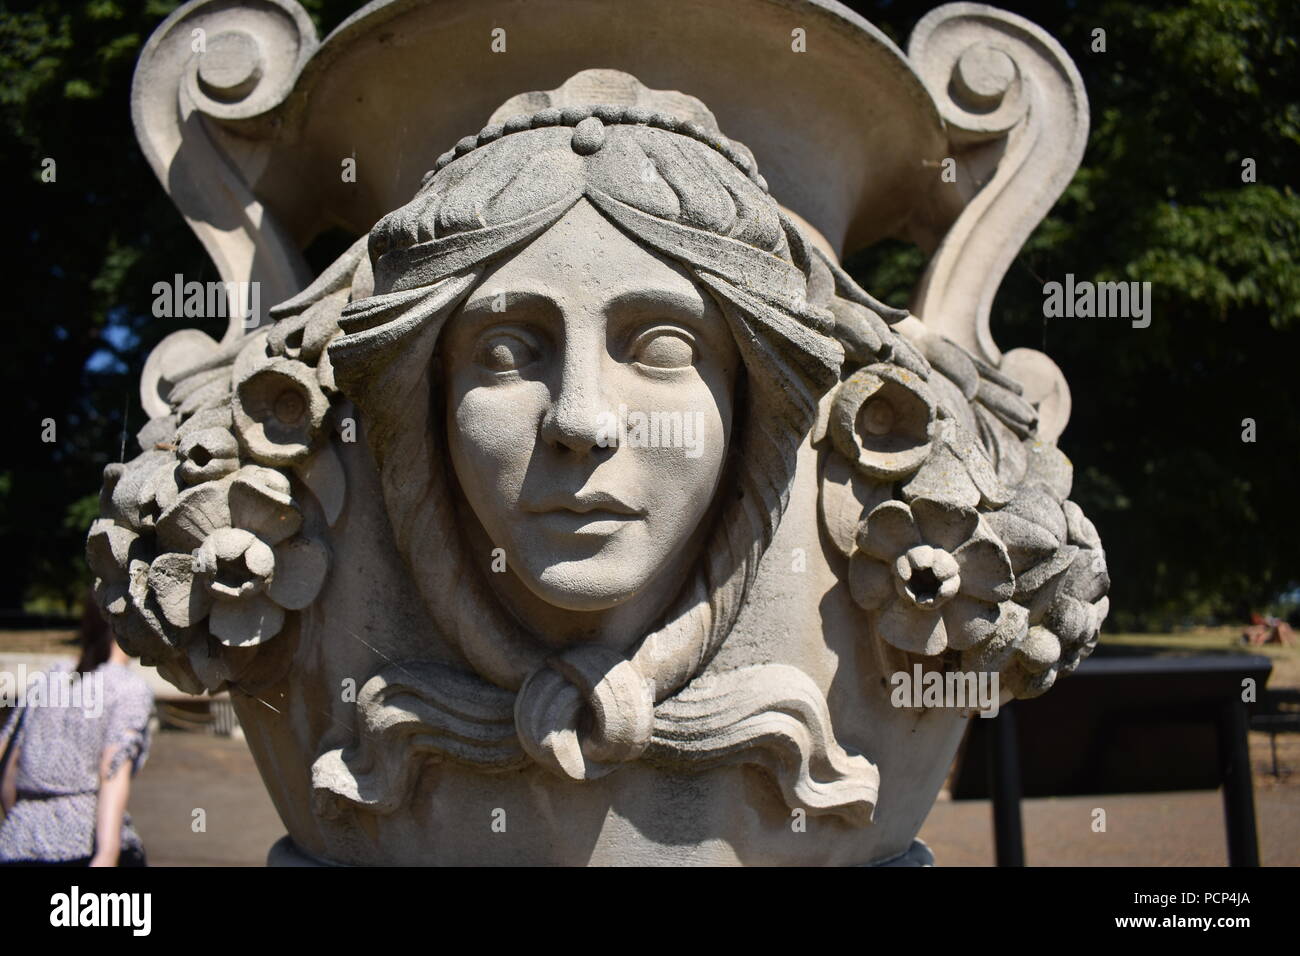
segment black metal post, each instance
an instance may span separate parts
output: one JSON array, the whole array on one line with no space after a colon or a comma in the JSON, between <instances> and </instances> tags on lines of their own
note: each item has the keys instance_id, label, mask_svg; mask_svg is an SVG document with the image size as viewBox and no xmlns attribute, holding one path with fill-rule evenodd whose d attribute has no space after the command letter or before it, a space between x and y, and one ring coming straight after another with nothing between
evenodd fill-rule
<instances>
[{"instance_id":1,"label":"black metal post","mask_svg":"<svg viewBox=\"0 0 1300 956\"><path fill-rule=\"evenodd\" d=\"M1001 708L993 723L990 736L989 789L991 795L995 838L996 862L998 866L1024 866L1023 834L1020 808L1021 792L1021 780L1014 708L1008 705Z\"/></svg>"},{"instance_id":2,"label":"black metal post","mask_svg":"<svg viewBox=\"0 0 1300 956\"><path fill-rule=\"evenodd\" d=\"M1222 781L1229 866L1259 867L1259 859L1251 768L1248 745L1246 707L1239 697L1234 696L1222 706L1218 722L1218 748Z\"/></svg>"}]
</instances>

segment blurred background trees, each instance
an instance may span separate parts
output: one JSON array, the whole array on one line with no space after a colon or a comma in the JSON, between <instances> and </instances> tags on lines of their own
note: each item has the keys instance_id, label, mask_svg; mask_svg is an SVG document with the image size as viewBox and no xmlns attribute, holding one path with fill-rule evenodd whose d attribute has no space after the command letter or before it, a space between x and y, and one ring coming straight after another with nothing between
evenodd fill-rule
<instances>
[{"instance_id":1,"label":"blurred background trees","mask_svg":"<svg viewBox=\"0 0 1300 956\"><path fill-rule=\"evenodd\" d=\"M1075 59L1087 85L1093 121L1084 166L1008 272L993 309L998 345L1041 348L1061 366L1072 386L1075 410L1060 444L1077 464L1074 497L1100 528L1113 575L1111 627L1165 627L1184 620L1242 619L1248 609L1277 608L1300 588L1300 517L1295 469L1300 462L1300 406L1296 386L1300 336L1300 85L1300 7L1289 0L1194 0L1182 3L999 2L1048 29ZM9 203L0 231L7 274L3 301L8 437L0 463L0 611L61 612L79 602L88 580L82 550L104 464L135 454L134 434L144 422L136 385L146 355L178 323L152 316L153 284L177 273L200 281L220 278L139 153L130 127L129 90L134 61L154 27L178 5L164 0L49 1L0 4L0 163ZM1151 281L1154 313L1149 329L1133 329L1123 320L1042 318L1043 286L1071 271L1077 279ZM922 253L901 243L886 242L850 257L848 268L873 293L902 306L925 265ZM932 2L851 3L901 45ZM360 5L335 0L305 2L323 36ZM327 264L338 243L325 236L308 255L317 268ZM57 161L55 183L40 180L46 157ZM1242 182L1242 160L1254 159L1256 183ZM1257 441L1241 441L1245 418L1256 421ZM1105 29L1106 51L1091 51L1096 28ZM56 441L41 441L45 419L55 422Z\"/></svg>"}]
</instances>

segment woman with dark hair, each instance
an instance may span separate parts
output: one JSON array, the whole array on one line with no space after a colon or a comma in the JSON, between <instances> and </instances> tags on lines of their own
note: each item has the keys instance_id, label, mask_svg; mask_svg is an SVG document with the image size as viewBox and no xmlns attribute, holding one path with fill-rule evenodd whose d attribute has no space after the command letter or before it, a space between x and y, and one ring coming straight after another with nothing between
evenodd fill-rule
<instances>
[{"instance_id":1,"label":"woman with dark hair","mask_svg":"<svg viewBox=\"0 0 1300 956\"><path fill-rule=\"evenodd\" d=\"M130 669L128 655L118 646L93 601L88 601L81 629L82 651L74 671L58 664L46 674L49 686L61 681L75 693L50 694L21 706L0 737L0 747L8 750L0 780L0 800L6 814L0 828L0 863L15 865L102 866L145 866L145 852L126 811L132 777L146 761L153 696L146 682Z\"/></svg>"}]
</instances>

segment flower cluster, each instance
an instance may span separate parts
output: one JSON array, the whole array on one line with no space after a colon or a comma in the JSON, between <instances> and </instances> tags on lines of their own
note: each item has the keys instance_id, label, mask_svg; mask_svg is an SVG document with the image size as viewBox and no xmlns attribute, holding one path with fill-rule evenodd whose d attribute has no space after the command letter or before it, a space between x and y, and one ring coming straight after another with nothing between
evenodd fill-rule
<instances>
[{"instance_id":1,"label":"flower cluster","mask_svg":"<svg viewBox=\"0 0 1300 956\"><path fill-rule=\"evenodd\" d=\"M183 690L217 692L249 667L258 649L283 631L287 613L305 608L318 596L330 566L325 534L342 509L343 471L327 430L334 385L324 347L337 332L335 309L312 308L225 346L190 331L176 349L158 349L177 374L159 374L158 390L165 404L137 436L144 453L131 461L106 468L100 518L92 525L86 546L97 598L123 643Z\"/></svg>"},{"instance_id":2,"label":"flower cluster","mask_svg":"<svg viewBox=\"0 0 1300 956\"><path fill-rule=\"evenodd\" d=\"M969 672L998 672L1002 688L1023 699L1041 694L1091 652L1107 610L1108 574L1097 531L1069 497L1072 467L1059 449L1034 437L1035 411L1021 398L1016 385L945 340L930 337L922 364L877 363L853 370L830 399L825 431L835 454L822 473L822 519L831 540L849 560L849 588L854 601L869 613L875 637L892 648Z\"/></svg>"}]
</instances>

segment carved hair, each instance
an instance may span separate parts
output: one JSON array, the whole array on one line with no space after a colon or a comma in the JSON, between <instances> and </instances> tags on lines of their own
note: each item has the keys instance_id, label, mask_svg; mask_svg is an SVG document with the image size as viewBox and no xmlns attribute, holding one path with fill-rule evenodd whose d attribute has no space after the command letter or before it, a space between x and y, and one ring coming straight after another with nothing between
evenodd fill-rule
<instances>
[{"instance_id":1,"label":"carved hair","mask_svg":"<svg viewBox=\"0 0 1300 956\"><path fill-rule=\"evenodd\" d=\"M376 293L345 308L330 355L339 385L360 407L397 541L435 622L481 676L502 688L517 692L514 721L523 747L535 760L576 778L596 777L641 754L650 742L655 708L698 675L730 632L785 509L799 447L814 423L819 397L837 381L843 353L825 305L835 284L826 266L738 158L690 132L628 123L624 110L604 117L625 122L605 127L600 113L549 110L543 122L513 122L488 136L464 140L409 203L380 221L369 237ZM490 262L530 242L584 197L632 239L682 264L717 299L742 356L746 375L735 462L738 493L724 504L697 566L658 624L638 642L629 660L605 649L578 646L556 655L513 620L490 590L476 562L466 560L442 463L447 455L440 422L432 421L435 399L434 351L445 321L482 278ZM578 739L578 714L585 705L594 725L586 739Z\"/></svg>"}]
</instances>

